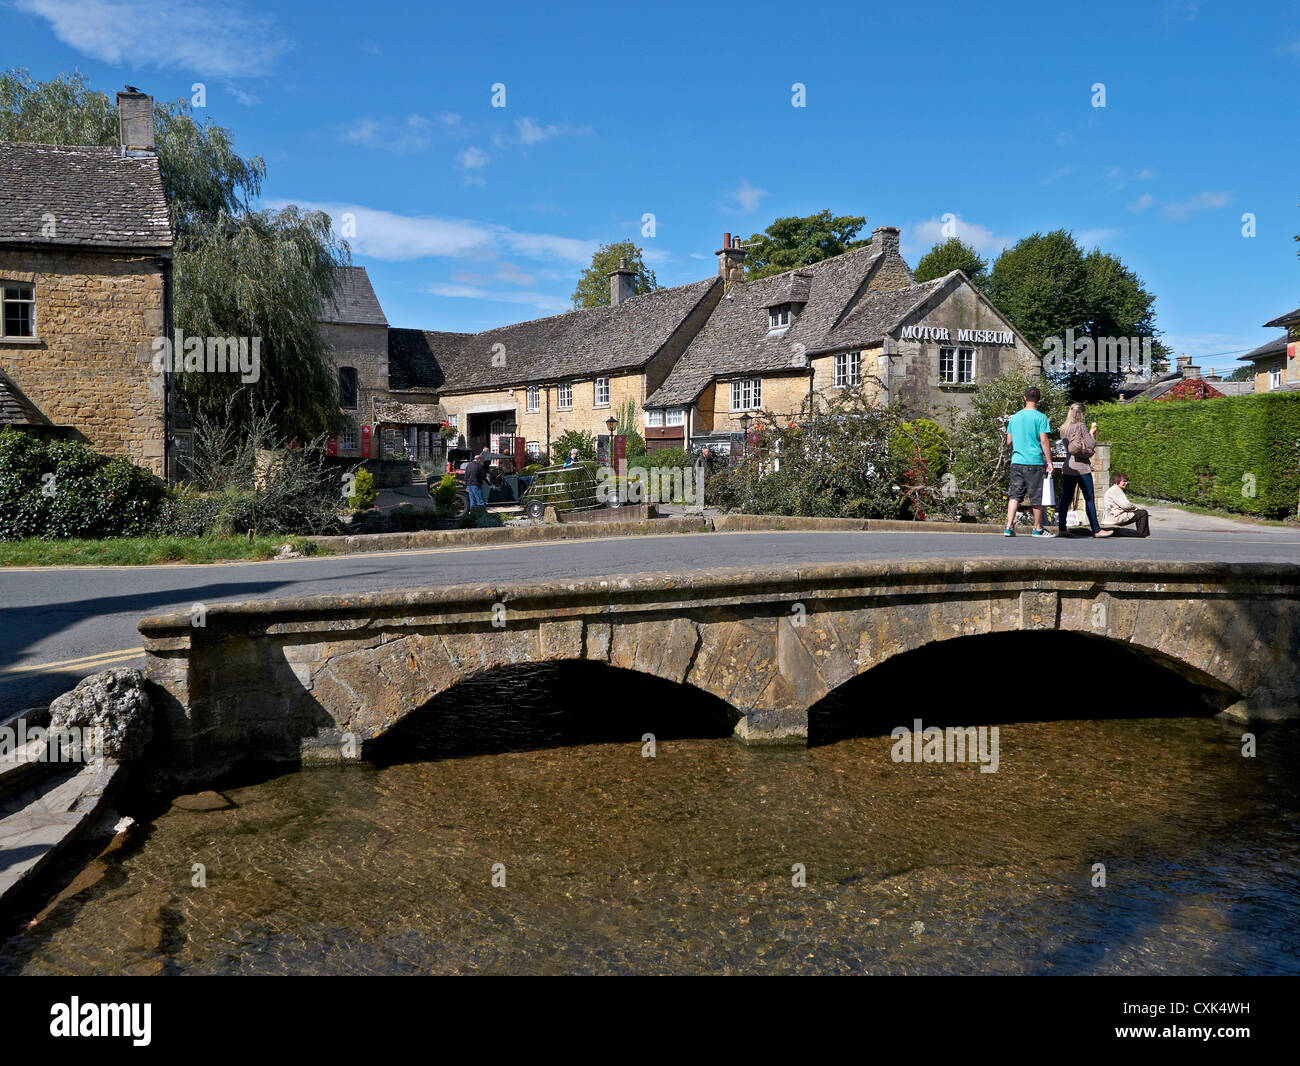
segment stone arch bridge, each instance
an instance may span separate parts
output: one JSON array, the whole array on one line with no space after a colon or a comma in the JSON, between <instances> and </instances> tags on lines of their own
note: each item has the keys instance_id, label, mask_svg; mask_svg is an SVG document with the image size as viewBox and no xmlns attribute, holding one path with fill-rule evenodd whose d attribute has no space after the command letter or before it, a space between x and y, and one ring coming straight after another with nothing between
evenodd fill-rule
<instances>
[{"instance_id":1,"label":"stone arch bridge","mask_svg":"<svg viewBox=\"0 0 1300 1066\"><path fill-rule=\"evenodd\" d=\"M177 772L206 773L244 757L288 761L333 756L379 736L433 697L472 675L511 664L590 659L696 687L729 703L738 715L736 735L750 742L806 739L809 708L839 685L903 652L970 635L1056 629L1120 643L1203 686L1213 704L1241 717L1280 718L1296 715L1300 688L1300 565L987 559L751 568L497 585L467 585L213 604L197 627L186 610L142 620L148 678L162 707L163 754Z\"/></svg>"}]
</instances>

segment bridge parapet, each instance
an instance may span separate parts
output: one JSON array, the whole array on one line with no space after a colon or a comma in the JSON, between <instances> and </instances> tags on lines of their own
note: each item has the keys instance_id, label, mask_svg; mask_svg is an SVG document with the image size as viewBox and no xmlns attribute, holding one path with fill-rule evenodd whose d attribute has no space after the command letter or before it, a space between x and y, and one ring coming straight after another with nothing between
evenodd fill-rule
<instances>
[{"instance_id":1,"label":"bridge parapet","mask_svg":"<svg viewBox=\"0 0 1300 1066\"><path fill-rule=\"evenodd\" d=\"M809 708L840 684L894 656L939 641L1011 631L1061 630L1119 642L1202 685L1213 700L1235 714L1274 718L1295 715L1300 696L1300 565L986 559L706 570L686 575L634 575L511 584L475 584L330 596L310 596L210 605L199 627L185 611L142 620L148 675L165 709L163 728L173 765L199 770L250 756L275 761L351 753L466 677L516 663L591 660L693 686L729 702L737 714L736 735L753 743L805 739Z\"/></svg>"}]
</instances>

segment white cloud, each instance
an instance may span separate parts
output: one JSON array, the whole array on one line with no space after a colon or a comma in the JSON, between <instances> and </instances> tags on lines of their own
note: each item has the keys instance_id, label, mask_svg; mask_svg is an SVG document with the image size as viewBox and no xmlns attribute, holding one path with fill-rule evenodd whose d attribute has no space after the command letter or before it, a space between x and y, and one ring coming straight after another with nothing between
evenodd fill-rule
<instances>
[{"instance_id":1,"label":"white cloud","mask_svg":"<svg viewBox=\"0 0 1300 1066\"><path fill-rule=\"evenodd\" d=\"M1153 171L1147 168L1143 168L1137 175L1138 180L1150 180L1155 176Z\"/></svg>"},{"instance_id":2,"label":"white cloud","mask_svg":"<svg viewBox=\"0 0 1300 1066\"><path fill-rule=\"evenodd\" d=\"M570 309L569 301L537 292L520 292L485 289L475 285L434 283L428 286L426 291L432 295L454 299L471 299L529 305L548 312L563 312Z\"/></svg>"},{"instance_id":3,"label":"white cloud","mask_svg":"<svg viewBox=\"0 0 1300 1066\"><path fill-rule=\"evenodd\" d=\"M58 40L79 52L105 62L137 69L147 65L160 68L178 67L215 77L265 76L271 72L279 56L292 47L271 16L243 11L240 4L202 5L192 0L13 0L17 10L46 19Z\"/></svg>"},{"instance_id":4,"label":"white cloud","mask_svg":"<svg viewBox=\"0 0 1300 1066\"><path fill-rule=\"evenodd\" d=\"M502 134L493 134L492 143L497 147L506 147L514 145L529 147L550 139L561 136L588 136L594 132L590 125L577 126L570 124L543 124L530 117L515 120L516 133L512 135Z\"/></svg>"},{"instance_id":5,"label":"white cloud","mask_svg":"<svg viewBox=\"0 0 1300 1066\"><path fill-rule=\"evenodd\" d=\"M1003 249L1014 244L1017 238L996 235L989 229L979 224L968 222L956 216L953 220L954 234L945 230L946 223L942 218L932 218L903 228L901 243L903 250L911 254L924 254L935 244L947 240L949 236L954 235L986 256L999 254Z\"/></svg>"},{"instance_id":6,"label":"white cloud","mask_svg":"<svg viewBox=\"0 0 1300 1066\"><path fill-rule=\"evenodd\" d=\"M303 209L323 211L330 215L337 230L342 231L344 214L352 214L355 224L355 235L347 238L356 254L386 261L401 261L426 257L443 257L481 261L494 259L505 252L530 259L588 265L599 242L550 234L520 232L500 225L469 220L403 215L352 204L298 202ZM270 203L271 207L281 208L291 201L277 200Z\"/></svg>"},{"instance_id":7,"label":"white cloud","mask_svg":"<svg viewBox=\"0 0 1300 1066\"><path fill-rule=\"evenodd\" d=\"M1116 236L1119 231L1111 228L1095 228L1080 231L1074 234L1076 241L1085 252L1089 251L1104 241Z\"/></svg>"},{"instance_id":8,"label":"white cloud","mask_svg":"<svg viewBox=\"0 0 1300 1066\"><path fill-rule=\"evenodd\" d=\"M488 161L487 155L479 147L471 146L459 153L457 157L461 164L467 169L473 170L485 167Z\"/></svg>"},{"instance_id":9,"label":"white cloud","mask_svg":"<svg viewBox=\"0 0 1300 1066\"><path fill-rule=\"evenodd\" d=\"M495 279L505 283L521 285L532 285L536 283L536 276L532 273L525 271L515 263L501 262L494 274Z\"/></svg>"},{"instance_id":10,"label":"white cloud","mask_svg":"<svg viewBox=\"0 0 1300 1066\"><path fill-rule=\"evenodd\" d=\"M359 120L344 136L348 141L370 148L390 150L399 154L406 154L425 150L432 144L437 124L445 127L457 125L460 116L450 113L445 113L431 118L414 113L403 119L377 120L367 118Z\"/></svg>"},{"instance_id":11,"label":"white cloud","mask_svg":"<svg viewBox=\"0 0 1300 1066\"><path fill-rule=\"evenodd\" d=\"M768 195L767 190L753 187L747 180L742 179L739 186L729 194L729 203L735 206L727 208L730 213L748 214L753 212L759 205L762 199Z\"/></svg>"},{"instance_id":12,"label":"white cloud","mask_svg":"<svg viewBox=\"0 0 1300 1066\"><path fill-rule=\"evenodd\" d=\"M1043 179L1042 184L1049 184L1059 179L1071 175L1075 170L1075 165L1071 163L1067 163L1050 173L1047 177Z\"/></svg>"},{"instance_id":13,"label":"white cloud","mask_svg":"<svg viewBox=\"0 0 1300 1066\"><path fill-rule=\"evenodd\" d=\"M1136 212L1144 211L1154 205L1156 199L1150 194L1142 194L1137 200L1128 205L1129 209Z\"/></svg>"},{"instance_id":14,"label":"white cloud","mask_svg":"<svg viewBox=\"0 0 1300 1066\"><path fill-rule=\"evenodd\" d=\"M1204 191L1184 201L1167 204L1164 209L1164 213L1169 219L1180 220L1186 219L1193 212L1220 208L1227 205L1233 198L1232 193L1227 191Z\"/></svg>"}]
</instances>

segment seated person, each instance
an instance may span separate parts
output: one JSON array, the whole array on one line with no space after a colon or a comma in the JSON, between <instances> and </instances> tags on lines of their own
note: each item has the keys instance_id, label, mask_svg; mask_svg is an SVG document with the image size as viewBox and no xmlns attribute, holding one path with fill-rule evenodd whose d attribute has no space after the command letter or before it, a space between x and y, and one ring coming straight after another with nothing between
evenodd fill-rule
<instances>
[{"instance_id":1,"label":"seated person","mask_svg":"<svg viewBox=\"0 0 1300 1066\"><path fill-rule=\"evenodd\" d=\"M1130 502L1125 493L1129 480L1126 474L1116 473L1103 498L1103 512L1101 523L1102 527L1113 528L1133 526L1138 537L1149 537L1149 515L1146 509L1140 508Z\"/></svg>"}]
</instances>

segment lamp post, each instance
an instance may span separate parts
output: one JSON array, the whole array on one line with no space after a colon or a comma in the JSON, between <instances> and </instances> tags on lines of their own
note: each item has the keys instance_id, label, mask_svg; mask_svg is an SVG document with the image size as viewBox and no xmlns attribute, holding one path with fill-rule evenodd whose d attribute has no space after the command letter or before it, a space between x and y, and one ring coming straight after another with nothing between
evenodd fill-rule
<instances>
[{"instance_id":1,"label":"lamp post","mask_svg":"<svg viewBox=\"0 0 1300 1066\"><path fill-rule=\"evenodd\" d=\"M743 412L739 419L741 426L743 436L742 445L742 459L747 458L748 433L751 417L748 412Z\"/></svg>"}]
</instances>

